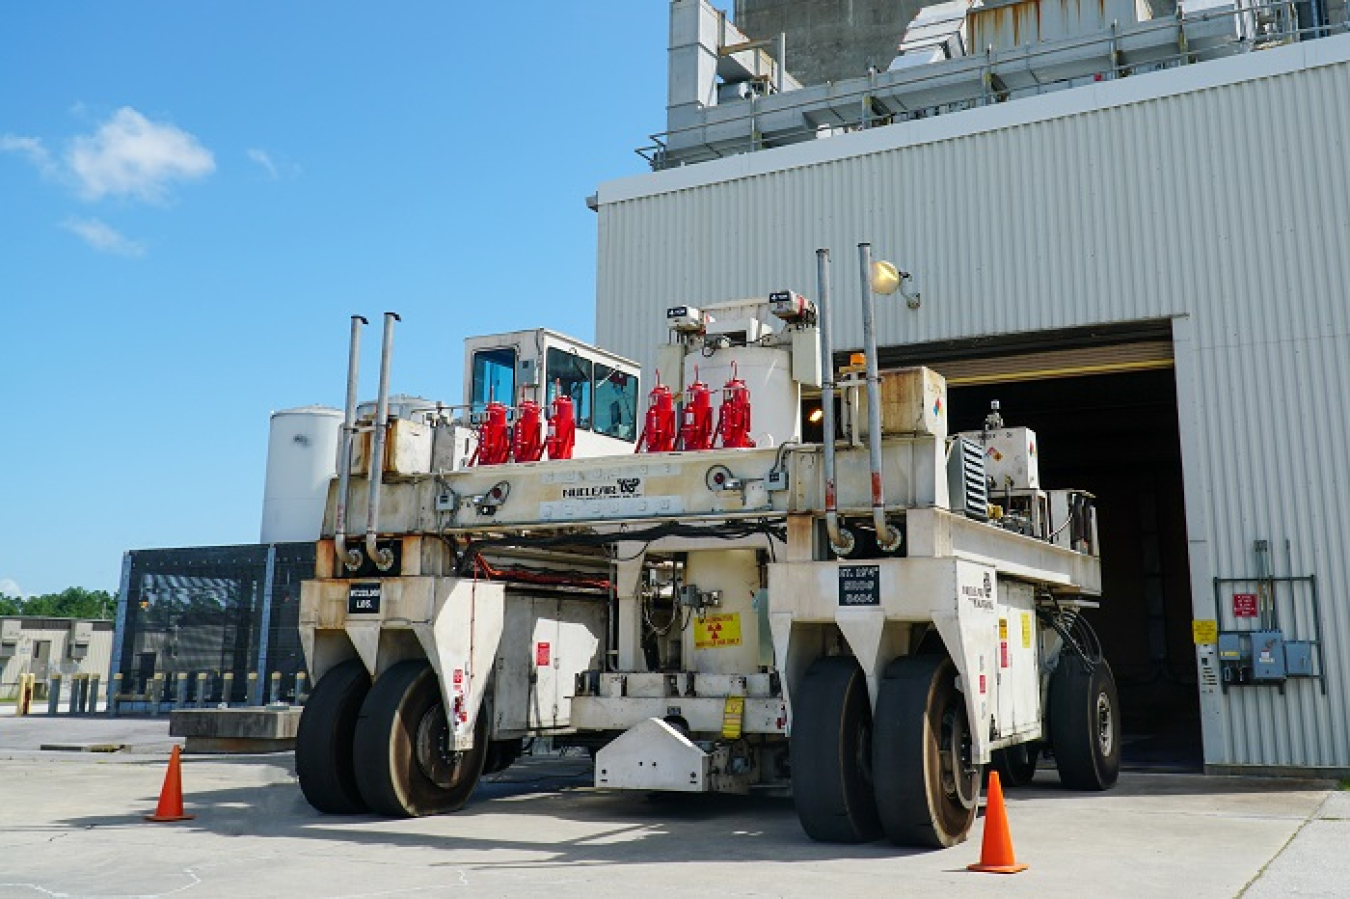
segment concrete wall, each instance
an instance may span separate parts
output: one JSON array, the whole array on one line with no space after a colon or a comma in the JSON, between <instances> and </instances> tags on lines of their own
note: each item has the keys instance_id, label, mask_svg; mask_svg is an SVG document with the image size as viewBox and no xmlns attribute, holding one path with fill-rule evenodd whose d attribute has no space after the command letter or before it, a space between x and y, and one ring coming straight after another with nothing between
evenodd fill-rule
<instances>
[{"instance_id":1,"label":"concrete wall","mask_svg":"<svg viewBox=\"0 0 1350 899\"><path fill-rule=\"evenodd\" d=\"M896 49L906 26L927 0L735 0L732 22L752 39L770 39L783 32L787 34L787 70L804 84L815 84L865 75L870 64L884 71L896 55Z\"/></svg>"},{"instance_id":2,"label":"concrete wall","mask_svg":"<svg viewBox=\"0 0 1350 899\"><path fill-rule=\"evenodd\" d=\"M916 275L922 309L886 308L878 316L878 340L891 346L1147 320L1173 323L1193 617L1214 619L1214 578L1251 575L1254 540L1270 540L1282 573L1316 574L1321 606L1327 693L1313 680L1227 691L1200 673L1205 760L1208 764L1350 769L1350 545L1343 508L1350 382L1350 188L1350 34L1235 57L603 184L598 192L599 238L597 341L647 365L666 336L663 309L793 289L814 292L816 247L835 249L835 347L859 346L861 328L852 273L859 240ZM1197 646L1197 667L1215 655L1211 644Z\"/></svg>"}]
</instances>

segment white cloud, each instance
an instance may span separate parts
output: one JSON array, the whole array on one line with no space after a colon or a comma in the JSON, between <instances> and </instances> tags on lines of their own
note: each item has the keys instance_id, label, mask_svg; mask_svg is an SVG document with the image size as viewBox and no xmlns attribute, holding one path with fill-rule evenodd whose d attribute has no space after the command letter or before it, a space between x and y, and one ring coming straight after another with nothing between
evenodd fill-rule
<instances>
[{"instance_id":1,"label":"white cloud","mask_svg":"<svg viewBox=\"0 0 1350 899\"><path fill-rule=\"evenodd\" d=\"M92 135L79 136L74 139L64 161L81 195L88 200L97 200L105 196L127 197L150 202L162 202L168 199L172 184L204 178L215 170L214 155L192 135L171 124L152 122L131 107L122 107Z\"/></svg>"},{"instance_id":2,"label":"white cloud","mask_svg":"<svg viewBox=\"0 0 1350 899\"><path fill-rule=\"evenodd\" d=\"M277 166L269 154L265 150L254 148L250 148L246 151L249 159L265 170L271 179L276 180L280 177Z\"/></svg>"},{"instance_id":3,"label":"white cloud","mask_svg":"<svg viewBox=\"0 0 1350 899\"><path fill-rule=\"evenodd\" d=\"M4 595L14 597L23 597L24 594L19 584L11 578L0 578L0 595Z\"/></svg>"},{"instance_id":4,"label":"white cloud","mask_svg":"<svg viewBox=\"0 0 1350 899\"><path fill-rule=\"evenodd\" d=\"M13 152L24 156L45 175L53 174L56 167L52 160L51 155L41 140L37 138L7 134L0 134L0 152Z\"/></svg>"},{"instance_id":5,"label":"white cloud","mask_svg":"<svg viewBox=\"0 0 1350 899\"><path fill-rule=\"evenodd\" d=\"M144 256L145 248L143 244L133 241L101 220L94 218L71 218L62 223L62 227L79 237L95 250L132 257Z\"/></svg>"}]
</instances>

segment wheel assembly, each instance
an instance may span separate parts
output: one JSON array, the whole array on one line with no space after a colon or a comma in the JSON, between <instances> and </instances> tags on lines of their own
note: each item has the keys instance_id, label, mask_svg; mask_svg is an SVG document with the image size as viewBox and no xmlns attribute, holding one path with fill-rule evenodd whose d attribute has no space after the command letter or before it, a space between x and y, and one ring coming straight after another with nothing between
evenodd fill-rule
<instances>
[{"instance_id":1,"label":"wheel assembly","mask_svg":"<svg viewBox=\"0 0 1350 899\"><path fill-rule=\"evenodd\" d=\"M381 815L413 817L451 812L463 806L478 783L488 750L487 715L477 715L473 748L462 751L451 750L451 734L436 674L426 660L409 660L394 665L376 680L362 706L353 743L358 789L371 810Z\"/></svg>"},{"instance_id":2,"label":"wheel assembly","mask_svg":"<svg viewBox=\"0 0 1350 899\"><path fill-rule=\"evenodd\" d=\"M1062 784L1071 789L1089 791L1105 790L1114 785L1119 775L1121 746L1116 685L1109 664L1102 657L1090 664L1077 654L1065 652L1051 677L1048 706L1051 745Z\"/></svg>"},{"instance_id":3,"label":"wheel assembly","mask_svg":"<svg viewBox=\"0 0 1350 899\"><path fill-rule=\"evenodd\" d=\"M357 720L371 684L369 675L360 659L351 659L332 668L318 681L303 709L297 732L295 754L296 771L303 796L317 811L328 814L355 814L365 812L368 808L358 788L353 760L353 747Z\"/></svg>"},{"instance_id":4,"label":"wheel assembly","mask_svg":"<svg viewBox=\"0 0 1350 899\"><path fill-rule=\"evenodd\" d=\"M921 655L896 658L886 669L878 691L872 767L878 812L886 835L897 844L942 848L964 842L976 817L982 777L979 766L971 763L971 744L964 697L956 687L956 668L945 655Z\"/></svg>"},{"instance_id":5,"label":"wheel assembly","mask_svg":"<svg viewBox=\"0 0 1350 899\"><path fill-rule=\"evenodd\" d=\"M791 778L795 806L803 828L812 839L827 842L865 842L881 836L871 779L872 745L872 718L864 674L854 658L840 656L820 658L810 666L793 698L793 723L790 740Z\"/></svg>"},{"instance_id":6,"label":"wheel assembly","mask_svg":"<svg viewBox=\"0 0 1350 899\"><path fill-rule=\"evenodd\" d=\"M1030 742L1011 746L992 752L992 766L999 774L1000 782L1003 787L1019 787L1028 785L1033 781L1041 749L1040 742Z\"/></svg>"}]
</instances>

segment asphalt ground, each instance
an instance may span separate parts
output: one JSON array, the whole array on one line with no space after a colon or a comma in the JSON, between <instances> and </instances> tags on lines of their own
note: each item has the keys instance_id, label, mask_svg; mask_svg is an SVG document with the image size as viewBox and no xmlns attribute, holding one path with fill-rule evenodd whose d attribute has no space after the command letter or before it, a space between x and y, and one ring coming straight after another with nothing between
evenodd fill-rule
<instances>
[{"instance_id":1,"label":"asphalt ground","mask_svg":"<svg viewBox=\"0 0 1350 899\"><path fill-rule=\"evenodd\" d=\"M172 744L166 720L0 716L0 897L224 896L634 896L812 896L1261 897L1350 895L1350 795L1332 783L1126 771L1116 789L1098 795L1064 791L1052 769L1040 770L1032 787L1006 791L1007 815L1017 858L1031 867L1017 875L971 874L965 867L979 859L983 818L966 844L943 851L913 851L882 843L846 846L813 843L802 833L790 800L776 798L626 793L593 790L587 758L555 755L529 758L484 782L467 807L454 815L408 820L317 815L304 801L294 778L292 754L184 757L182 777L186 809L195 819L166 825L142 820L155 809ZM38 747L126 746L111 754Z\"/></svg>"}]
</instances>

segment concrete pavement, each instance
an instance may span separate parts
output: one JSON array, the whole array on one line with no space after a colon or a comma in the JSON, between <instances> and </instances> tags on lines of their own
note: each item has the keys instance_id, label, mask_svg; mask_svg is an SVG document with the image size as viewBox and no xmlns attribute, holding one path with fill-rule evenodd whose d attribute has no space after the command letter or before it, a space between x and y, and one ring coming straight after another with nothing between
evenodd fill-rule
<instances>
[{"instance_id":1,"label":"concrete pavement","mask_svg":"<svg viewBox=\"0 0 1350 899\"><path fill-rule=\"evenodd\" d=\"M195 821L150 825L140 817L154 810L171 742L165 720L69 719L44 723L40 717L0 719L0 896L195 896L547 895L628 896L639 891L657 895L868 896L915 894L966 896L1165 896L1208 897L1343 896L1350 892L1350 795L1326 783L1126 772L1116 790L1099 795L1063 791L1053 770L1039 771L1034 786L1005 793L1016 854L1031 870L1012 876L969 874L964 867L978 859L983 823L977 823L969 843L942 852L917 852L883 844L840 846L813 843L803 835L788 799L627 794L590 790L590 765L584 757L532 757L484 783L469 806L455 815L412 820L320 816L306 805L294 780L292 755L186 758L182 774L187 810ZM110 755L39 751L37 743L57 740L124 741L132 749Z\"/></svg>"}]
</instances>

